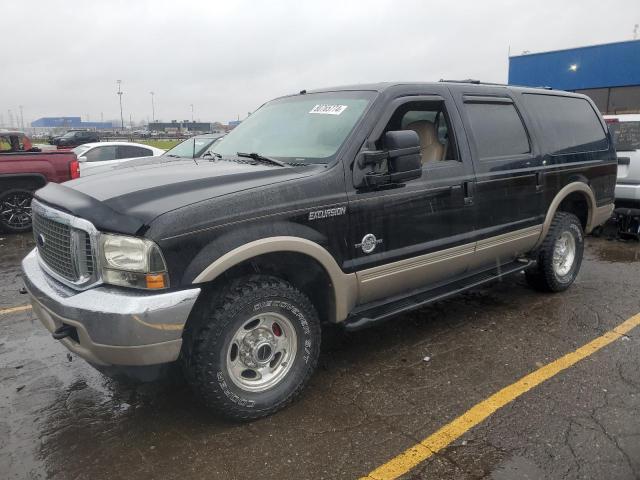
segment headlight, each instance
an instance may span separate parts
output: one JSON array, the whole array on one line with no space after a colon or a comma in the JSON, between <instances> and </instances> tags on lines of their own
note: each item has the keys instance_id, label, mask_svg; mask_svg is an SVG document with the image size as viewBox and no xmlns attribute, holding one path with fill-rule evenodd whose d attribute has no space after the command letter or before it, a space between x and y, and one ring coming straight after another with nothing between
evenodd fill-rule
<instances>
[{"instance_id":1,"label":"headlight","mask_svg":"<svg viewBox=\"0 0 640 480\"><path fill-rule=\"evenodd\" d=\"M150 240L134 237L106 234L102 234L101 238L102 276L105 283L130 287L149 289L161 289L169 287L169 280L165 261L158 246Z\"/></svg>"}]
</instances>

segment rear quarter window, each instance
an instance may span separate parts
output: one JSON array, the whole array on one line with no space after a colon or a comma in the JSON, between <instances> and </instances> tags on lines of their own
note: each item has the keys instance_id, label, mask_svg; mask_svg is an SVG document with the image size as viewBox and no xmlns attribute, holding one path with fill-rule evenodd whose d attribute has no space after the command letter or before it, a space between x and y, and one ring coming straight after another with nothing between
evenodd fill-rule
<instances>
[{"instance_id":1,"label":"rear quarter window","mask_svg":"<svg viewBox=\"0 0 640 480\"><path fill-rule=\"evenodd\" d=\"M538 94L523 94L523 98L528 111L535 119L542 137L541 142L545 145L548 152L556 155L606 150L609 146L605 131L598 115L589 102L585 98Z\"/></svg>"}]
</instances>

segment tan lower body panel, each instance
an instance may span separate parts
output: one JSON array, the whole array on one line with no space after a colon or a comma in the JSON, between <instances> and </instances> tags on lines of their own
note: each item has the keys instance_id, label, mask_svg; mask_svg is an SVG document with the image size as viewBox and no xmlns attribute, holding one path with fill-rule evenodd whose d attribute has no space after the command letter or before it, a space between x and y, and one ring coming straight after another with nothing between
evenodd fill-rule
<instances>
[{"instance_id":1,"label":"tan lower body panel","mask_svg":"<svg viewBox=\"0 0 640 480\"><path fill-rule=\"evenodd\" d=\"M538 225L472 243L443 250L375 267L357 272L359 287L358 303L361 304L377 300L463 274L466 270L479 268L497 263L506 263L527 252L534 247L542 231L542 225Z\"/></svg>"}]
</instances>

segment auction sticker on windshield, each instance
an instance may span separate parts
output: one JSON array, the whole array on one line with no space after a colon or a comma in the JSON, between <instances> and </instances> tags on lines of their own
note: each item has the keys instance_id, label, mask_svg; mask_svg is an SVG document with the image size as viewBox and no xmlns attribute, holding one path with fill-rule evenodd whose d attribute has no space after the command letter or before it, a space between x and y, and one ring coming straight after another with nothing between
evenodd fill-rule
<instances>
[{"instance_id":1,"label":"auction sticker on windshield","mask_svg":"<svg viewBox=\"0 0 640 480\"><path fill-rule=\"evenodd\" d=\"M343 111L347 109L348 105L338 105L318 104L313 107L309 112L311 114L319 114L336 115L340 115Z\"/></svg>"}]
</instances>

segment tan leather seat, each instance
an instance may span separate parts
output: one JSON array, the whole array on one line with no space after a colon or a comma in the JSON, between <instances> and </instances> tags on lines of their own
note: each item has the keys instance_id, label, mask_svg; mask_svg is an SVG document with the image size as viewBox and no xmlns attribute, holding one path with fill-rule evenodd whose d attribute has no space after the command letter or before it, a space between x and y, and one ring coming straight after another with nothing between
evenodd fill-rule
<instances>
[{"instance_id":1,"label":"tan leather seat","mask_svg":"<svg viewBox=\"0 0 640 480\"><path fill-rule=\"evenodd\" d=\"M417 133L420 140L422 160L423 164L430 161L439 161L443 159L444 151L444 146L439 142L434 123L427 120L421 120L410 123L406 128L414 131Z\"/></svg>"}]
</instances>

